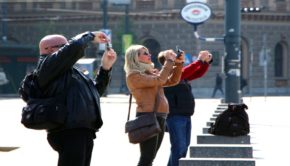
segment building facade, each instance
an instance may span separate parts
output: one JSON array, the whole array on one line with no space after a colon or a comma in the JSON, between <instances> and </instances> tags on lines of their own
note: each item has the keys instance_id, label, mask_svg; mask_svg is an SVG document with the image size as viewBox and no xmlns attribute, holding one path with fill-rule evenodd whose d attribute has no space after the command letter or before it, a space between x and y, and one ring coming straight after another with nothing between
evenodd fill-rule
<instances>
[{"instance_id":1,"label":"building facade","mask_svg":"<svg viewBox=\"0 0 290 166\"><path fill-rule=\"evenodd\" d=\"M113 46L119 55L117 63L114 69L113 79L109 89L109 93L115 93L124 92L125 86L123 67L124 61L123 56L124 52L122 48L122 34L131 34L133 37L133 44L142 44L148 47L153 56L153 61L156 61L156 55L162 50L171 48L175 50L176 44L194 59L195 55L201 50L210 50L213 54L214 58L214 62L206 75L200 79L192 82L193 91L196 97L210 97L214 87L216 73L223 73L224 65L225 47L223 41L208 42L197 39L194 34L194 28L183 20L180 15L181 8L187 4L187 0L131 0L129 6L121 3L126 1L108 0L109 1L100 0L78 0L62 1L54 0L49 1L41 0L15 0L11 2L0 3L2 8L1 17L1 24L2 40L0 43L0 49L9 45L28 45L35 49L41 37L48 34L55 33L63 34L69 38L81 32L98 30L103 29L110 29L112 33ZM243 95L290 95L290 55L289 50L290 34L289 30L290 26L290 0L240 0L241 8L250 7L261 7L261 12L241 12L241 34L240 38L241 44L240 49L241 53L240 57L241 61L241 78L247 84L243 89ZM225 33L225 0L209 0L204 2L212 9L211 18L197 28L199 35L206 37L223 37ZM102 52L98 46L90 45L86 53L88 57L95 57L99 59ZM10 57L0 52L0 68L8 65L6 59ZM14 81L15 87L19 81ZM8 85L0 85L0 89L3 87ZM11 59L11 63L15 60ZM31 66L30 62L27 66ZM156 66L160 65L156 62Z\"/></svg>"}]
</instances>

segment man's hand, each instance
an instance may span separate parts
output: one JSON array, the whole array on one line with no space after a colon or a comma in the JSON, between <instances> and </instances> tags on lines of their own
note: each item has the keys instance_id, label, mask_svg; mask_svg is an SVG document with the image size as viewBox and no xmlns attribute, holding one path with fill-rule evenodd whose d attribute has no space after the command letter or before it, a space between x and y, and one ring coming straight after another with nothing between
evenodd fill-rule
<instances>
[{"instance_id":1,"label":"man's hand","mask_svg":"<svg viewBox=\"0 0 290 166\"><path fill-rule=\"evenodd\" d=\"M111 50L106 50L103 55L102 58L102 60L101 65L104 70L110 70L115 62L117 58L116 52L111 48L109 49Z\"/></svg>"},{"instance_id":2,"label":"man's hand","mask_svg":"<svg viewBox=\"0 0 290 166\"><path fill-rule=\"evenodd\" d=\"M176 53L171 49L169 50L165 50L164 52L164 56L166 60L170 60L174 62L176 58Z\"/></svg>"},{"instance_id":3,"label":"man's hand","mask_svg":"<svg viewBox=\"0 0 290 166\"><path fill-rule=\"evenodd\" d=\"M205 62L209 63L212 59L212 55L209 51L205 50L204 51L200 51L198 57L198 59L204 62Z\"/></svg>"},{"instance_id":4,"label":"man's hand","mask_svg":"<svg viewBox=\"0 0 290 166\"><path fill-rule=\"evenodd\" d=\"M95 35L93 42L94 43L106 43L110 42L110 40L107 35L103 32L99 31L93 31L95 32L91 32Z\"/></svg>"}]
</instances>

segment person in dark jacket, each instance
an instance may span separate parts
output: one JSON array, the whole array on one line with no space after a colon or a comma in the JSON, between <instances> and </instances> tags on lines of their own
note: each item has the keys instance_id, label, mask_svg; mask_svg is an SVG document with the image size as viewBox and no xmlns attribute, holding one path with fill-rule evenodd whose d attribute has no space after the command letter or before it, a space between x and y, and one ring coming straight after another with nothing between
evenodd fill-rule
<instances>
[{"instance_id":1,"label":"person in dark jacket","mask_svg":"<svg viewBox=\"0 0 290 166\"><path fill-rule=\"evenodd\" d=\"M164 90L165 96L167 97L169 105L169 112L168 116L166 120L167 129L170 137L171 149L170 158L169 156L168 166L179 166L179 159L186 156L188 147L190 145L191 135L191 116L193 115L195 106L195 102L190 83L189 81L202 77L208 70L210 64L212 60L212 54L208 51L200 51L199 55L197 60L184 67L183 66L180 82L175 86L169 87L165 87ZM162 57L158 57L160 63L162 64Z\"/></svg>"},{"instance_id":2,"label":"person in dark jacket","mask_svg":"<svg viewBox=\"0 0 290 166\"><path fill-rule=\"evenodd\" d=\"M96 138L95 134L103 124L101 116L100 101L100 97L104 92L109 82L111 73L112 66L116 60L116 52L112 49L104 52L102 59L102 63L98 74L94 80L90 79L74 66L77 61L85 55L84 52L90 42L97 43L105 43L109 42L108 37L102 32L96 31L98 32L86 32L78 35L68 41L64 36L56 34L46 36L42 38L39 44L40 56L36 72L37 82L40 88L44 92L47 97L56 95L61 93L62 91L67 90L66 100L65 98L68 113L66 123L64 126L48 131L47 139L50 145L59 155L58 162L58 166L89 166L90 164L94 138Z\"/></svg>"},{"instance_id":3,"label":"person in dark jacket","mask_svg":"<svg viewBox=\"0 0 290 166\"><path fill-rule=\"evenodd\" d=\"M223 84L223 80L220 74L218 73L216 73L215 86L212 94L212 98L214 98L217 91L218 89L220 91L222 95L224 95L223 88L222 89Z\"/></svg>"}]
</instances>

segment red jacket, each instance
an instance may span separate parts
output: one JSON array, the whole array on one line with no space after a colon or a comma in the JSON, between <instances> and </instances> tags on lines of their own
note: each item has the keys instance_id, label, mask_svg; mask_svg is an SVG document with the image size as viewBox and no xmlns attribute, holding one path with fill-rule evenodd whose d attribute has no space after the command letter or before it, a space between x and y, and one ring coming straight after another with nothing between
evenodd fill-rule
<instances>
[{"instance_id":1,"label":"red jacket","mask_svg":"<svg viewBox=\"0 0 290 166\"><path fill-rule=\"evenodd\" d=\"M180 80L186 80L190 81L201 77L206 73L209 67L209 64L201 61L200 60L196 60L198 61L195 61L188 65L184 67L183 66L181 78Z\"/></svg>"},{"instance_id":2,"label":"red jacket","mask_svg":"<svg viewBox=\"0 0 290 166\"><path fill-rule=\"evenodd\" d=\"M191 85L186 81L190 81L201 77L208 71L209 65L210 64L199 61L196 61L182 68L182 73L180 81L181 82L177 85L172 87L168 87L164 88L164 91L166 96L168 100L170 112L168 116L178 115L189 116L193 115L194 111L195 104L194 97L191 90Z\"/></svg>"}]
</instances>

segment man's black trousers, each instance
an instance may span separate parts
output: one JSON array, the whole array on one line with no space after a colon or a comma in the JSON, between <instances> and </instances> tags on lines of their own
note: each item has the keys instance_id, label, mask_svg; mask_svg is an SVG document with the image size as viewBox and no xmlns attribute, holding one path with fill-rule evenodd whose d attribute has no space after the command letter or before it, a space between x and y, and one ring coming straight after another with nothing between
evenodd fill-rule
<instances>
[{"instance_id":1,"label":"man's black trousers","mask_svg":"<svg viewBox=\"0 0 290 166\"><path fill-rule=\"evenodd\" d=\"M62 131L49 133L47 136L47 139L51 147L58 152L59 156L58 161L58 166L90 166L91 157L94 144L93 140L96 138L95 133L93 130L85 129L70 129L68 130L64 130Z\"/></svg>"}]
</instances>

